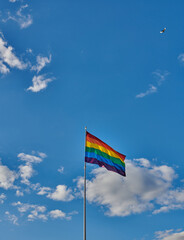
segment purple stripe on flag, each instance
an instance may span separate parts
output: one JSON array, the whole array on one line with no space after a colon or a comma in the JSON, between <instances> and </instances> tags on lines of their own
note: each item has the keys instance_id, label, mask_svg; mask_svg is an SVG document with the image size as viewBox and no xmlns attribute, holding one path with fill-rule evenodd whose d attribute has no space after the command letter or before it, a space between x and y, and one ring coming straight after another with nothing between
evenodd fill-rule
<instances>
[{"instance_id":1,"label":"purple stripe on flag","mask_svg":"<svg viewBox=\"0 0 184 240\"><path fill-rule=\"evenodd\" d=\"M100 167L104 167L109 170L114 172L118 173L123 176L126 176L126 173L122 170L120 170L116 168L113 166L111 166L108 164L100 161L95 158L93 158L85 157L85 162L86 162L99 165Z\"/></svg>"}]
</instances>

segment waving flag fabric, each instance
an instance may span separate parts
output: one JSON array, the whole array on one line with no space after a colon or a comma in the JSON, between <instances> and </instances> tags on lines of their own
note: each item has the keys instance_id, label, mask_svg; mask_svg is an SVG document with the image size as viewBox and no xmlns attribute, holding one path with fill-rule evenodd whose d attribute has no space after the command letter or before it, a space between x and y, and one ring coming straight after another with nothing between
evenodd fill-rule
<instances>
[{"instance_id":1,"label":"waving flag fabric","mask_svg":"<svg viewBox=\"0 0 184 240\"><path fill-rule=\"evenodd\" d=\"M86 162L99 165L100 167L104 167L109 170L118 173L123 176L126 176L125 169L125 163L124 161L126 156L122 154L121 154L113 149L105 143L99 139L88 132L86 132L86 139L85 158L85 162Z\"/></svg>"}]
</instances>

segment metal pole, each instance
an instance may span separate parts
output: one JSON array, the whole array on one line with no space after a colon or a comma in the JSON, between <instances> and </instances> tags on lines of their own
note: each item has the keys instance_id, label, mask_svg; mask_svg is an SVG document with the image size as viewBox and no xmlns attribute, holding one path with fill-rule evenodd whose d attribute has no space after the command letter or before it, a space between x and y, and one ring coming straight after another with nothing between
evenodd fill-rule
<instances>
[{"instance_id":1,"label":"metal pole","mask_svg":"<svg viewBox=\"0 0 184 240\"><path fill-rule=\"evenodd\" d=\"M84 221L83 219L84 223L84 240L86 240L86 163L84 158ZM85 145L86 143L86 135L87 127L85 127Z\"/></svg>"}]
</instances>

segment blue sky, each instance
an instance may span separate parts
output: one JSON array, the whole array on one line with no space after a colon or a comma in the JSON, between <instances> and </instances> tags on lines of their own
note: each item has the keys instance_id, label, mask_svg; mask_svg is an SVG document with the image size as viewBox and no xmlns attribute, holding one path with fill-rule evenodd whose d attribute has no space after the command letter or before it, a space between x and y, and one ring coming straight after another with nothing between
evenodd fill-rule
<instances>
[{"instance_id":1,"label":"blue sky","mask_svg":"<svg viewBox=\"0 0 184 240\"><path fill-rule=\"evenodd\" d=\"M126 155L127 178L87 163L87 239L146 240L177 240L184 239L183 212L184 207L183 144L184 126L183 94L184 88L184 48L183 43L184 31L183 1L137 1L133 0L125 1L96 0L92 1L55 1L1 0L0 5L0 152L0 222L1 238L18 240L83 239L83 177L85 126L93 134L118 151ZM159 33L166 26L165 34Z\"/></svg>"}]
</instances>

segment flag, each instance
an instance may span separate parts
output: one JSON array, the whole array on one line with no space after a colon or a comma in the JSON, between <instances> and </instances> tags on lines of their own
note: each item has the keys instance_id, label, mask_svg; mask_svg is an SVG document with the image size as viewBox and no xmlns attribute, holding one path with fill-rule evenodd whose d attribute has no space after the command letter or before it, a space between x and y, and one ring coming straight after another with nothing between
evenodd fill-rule
<instances>
[{"instance_id":1,"label":"flag","mask_svg":"<svg viewBox=\"0 0 184 240\"><path fill-rule=\"evenodd\" d=\"M126 176L125 169L125 163L124 161L126 156L122 154L121 154L113 149L108 145L99 139L88 132L86 132L86 136L85 155L85 162L99 165L100 167L104 167L109 170L114 172L118 173L123 176Z\"/></svg>"}]
</instances>

